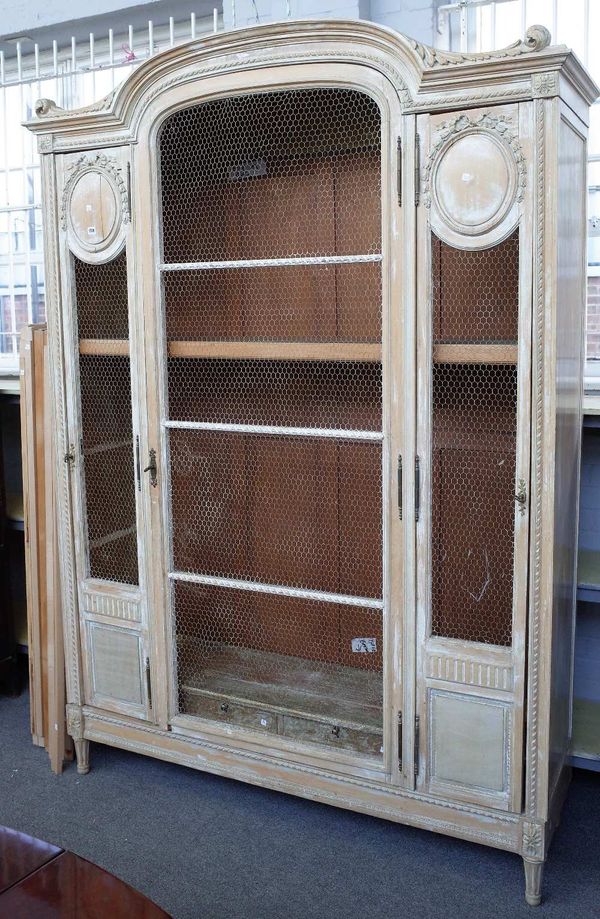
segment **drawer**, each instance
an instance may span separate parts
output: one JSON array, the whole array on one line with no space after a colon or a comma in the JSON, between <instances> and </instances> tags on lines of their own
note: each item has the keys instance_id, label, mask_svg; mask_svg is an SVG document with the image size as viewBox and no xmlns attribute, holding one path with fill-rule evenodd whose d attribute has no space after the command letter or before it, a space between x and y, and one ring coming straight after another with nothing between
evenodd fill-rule
<instances>
[{"instance_id":1,"label":"drawer","mask_svg":"<svg viewBox=\"0 0 600 919\"><path fill-rule=\"evenodd\" d=\"M357 729L286 715L283 718L283 733L287 737L306 742L322 744L365 754L381 756L382 734L375 731Z\"/></svg>"},{"instance_id":2,"label":"drawer","mask_svg":"<svg viewBox=\"0 0 600 919\"><path fill-rule=\"evenodd\" d=\"M192 692L184 692L186 714L194 715L256 730L277 734L278 730L277 714L241 704L224 697L205 696Z\"/></svg>"}]
</instances>

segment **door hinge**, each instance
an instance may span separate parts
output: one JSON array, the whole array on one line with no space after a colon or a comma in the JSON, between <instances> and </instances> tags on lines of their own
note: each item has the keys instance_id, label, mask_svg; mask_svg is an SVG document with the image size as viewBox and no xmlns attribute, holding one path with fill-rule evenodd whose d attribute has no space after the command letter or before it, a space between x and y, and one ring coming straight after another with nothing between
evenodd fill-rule
<instances>
[{"instance_id":1,"label":"door hinge","mask_svg":"<svg viewBox=\"0 0 600 919\"><path fill-rule=\"evenodd\" d=\"M418 714L415 717L414 744L414 775L418 777L419 771L419 758L420 736L420 718Z\"/></svg>"},{"instance_id":2,"label":"door hinge","mask_svg":"<svg viewBox=\"0 0 600 919\"><path fill-rule=\"evenodd\" d=\"M418 456L415 457L415 493L414 497L415 501L415 521L419 522L420 514L420 498L421 486L420 477L421 479L420 470L420 460Z\"/></svg>"},{"instance_id":3,"label":"door hinge","mask_svg":"<svg viewBox=\"0 0 600 919\"><path fill-rule=\"evenodd\" d=\"M420 167L420 138L418 132L415 136L415 147L414 170L414 179L415 187L414 192L415 196L414 201L416 207L418 207L420 203L421 168Z\"/></svg>"},{"instance_id":4,"label":"door hinge","mask_svg":"<svg viewBox=\"0 0 600 919\"><path fill-rule=\"evenodd\" d=\"M130 162L127 162L127 202L129 214L129 220L131 221L132 200L131 185L131 166Z\"/></svg>"},{"instance_id":5,"label":"door hinge","mask_svg":"<svg viewBox=\"0 0 600 919\"><path fill-rule=\"evenodd\" d=\"M152 487L157 487L157 474L156 449L150 449L149 454L149 465L142 471L150 473L150 483Z\"/></svg>"},{"instance_id":6,"label":"door hinge","mask_svg":"<svg viewBox=\"0 0 600 919\"><path fill-rule=\"evenodd\" d=\"M75 449L73 444L69 444L69 450L64 455L64 462L69 465L73 464L75 461Z\"/></svg>"},{"instance_id":7,"label":"door hinge","mask_svg":"<svg viewBox=\"0 0 600 919\"><path fill-rule=\"evenodd\" d=\"M402 455L398 453L397 472L397 499L399 518L401 521L403 518L403 474Z\"/></svg>"},{"instance_id":8,"label":"door hinge","mask_svg":"<svg viewBox=\"0 0 600 919\"><path fill-rule=\"evenodd\" d=\"M141 472L140 449L140 442L139 435L136 435L135 463L138 492L141 490Z\"/></svg>"},{"instance_id":9,"label":"door hinge","mask_svg":"<svg viewBox=\"0 0 600 919\"><path fill-rule=\"evenodd\" d=\"M151 673L149 657L146 657L145 662L145 672L146 680L147 696L149 710L153 708L152 701Z\"/></svg>"},{"instance_id":10,"label":"door hinge","mask_svg":"<svg viewBox=\"0 0 600 919\"><path fill-rule=\"evenodd\" d=\"M397 141L397 200L400 207L402 206L402 140L400 136L398 136Z\"/></svg>"},{"instance_id":11,"label":"door hinge","mask_svg":"<svg viewBox=\"0 0 600 919\"><path fill-rule=\"evenodd\" d=\"M403 730L402 713L400 710L398 713L398 726L397 724L398 732L397 754L398 756L398 768L400 772L402 772L403 766Z\"/></svg>"}]
</instances>

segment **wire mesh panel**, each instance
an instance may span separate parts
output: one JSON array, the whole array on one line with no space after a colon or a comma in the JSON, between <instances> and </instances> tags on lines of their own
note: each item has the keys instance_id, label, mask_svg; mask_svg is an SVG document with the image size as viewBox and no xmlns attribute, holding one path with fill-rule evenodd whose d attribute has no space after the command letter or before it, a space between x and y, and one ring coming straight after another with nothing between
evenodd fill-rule
<instances>
[{"instance_id":1,"label":"wire mesh panel","mask_svg":"<svg viewBox=\"0 0 600 919\"><path fill-rule=\"evenodd\" d=\"M442 364L434 367L433 378L432 633L436 635L499 645L510 645L512 617L517 375L515 366L465 365Z\"/></svg>"},{"instance_id":2,"label":"wire mesh panel","mask_svg":"<svg viewBox=\"0 0 600 919\"><path fill-rule=\"evenodd\" d=\"M160 143L164 261L170 263L380 252L380 112L375 102L364 94L344 89L311 89L242 95L199 104L171 115L162 128Z\"/></svg>"},{"instance_id":3,"label":"wire mesh panel","mask_svg":"<svg viewBox=\"0 0 600 919\"><path fill-rule=\"evenodd\" d=\"M129 357L88 354L81 354L79 359L81 421L81 441L87 534L89 577L132 584L138 584L138 562L130 367ZM106 338L127 338L128 332L126 283L127 277L125 257L123 253L113 261L102 265L88 265L74 257L74 276L79 333L81 337Z\"/></svg>"},{"instance_id":4,"label":"wire mesh panel","mask_svg":"<svg viewBox=\"0 0 600 919\"><path fill-rule=\"evenodd\" d=\"M229 433L170 430L170 444L173 562L174 570L314 590L376 598L381 597L382 512L381 507L381 444L340 441L336 439L302 438Z\"/></svg>"},{"instance_id":5,"label":"wire mesh panel","mask_svg":"<svg viewBox=\"0 0 600 919\"><path fill-rule=\"evenodd\" d=\"M187 583L174 584L180 705L181 711L266 729L295 738L311 734L311 740L380 754L382 739L382 619L380 610L287 596L268 595L251 591ZM313 719L333 721L319 734ZM303 717L286 720L285 713ZM262 726L259 715L267 715Z\"/></svg>"},{"instance_id":6,"label":"wire mesh panel","mask_svg":"<svg viewBox=\"0 0 600 919\"><path fill-rule=\"evenodd\" d=\"M371 431L381 431L381 364L356 361L196 360L170 358L168 363L169 416L172 420L259 425L348 429Z\"/></svg>"},{"instance_id":7,"label":"wire mesh panel","mask_svg":"<svg viewBox=\"0 0 600 919\"><path fill-rule=\"evenodd\" d=\"M162 288L167 346L168 419L173 605L180 712L379 756L382 748L382 491L381 120L377 105L362 93L339 89L310 89L244 95L202 103L168 117L159 138L163 251Z\"/></svg>"},{"instance_id":8,"label":"wire mesh panel","mask_svg":"<svg viewBox=\"0 0 600 919\"><path fill-rule=\"evenodd\" d=\"M91 264L74 257L73 261L77 303L77 314L79 337L86 339L128 339L128 303L126 255L124 250L113 260L104 264Z\"/></svg>"},{"instance_id":9,"label":"wire mesh panel","mask_svg":"<svg viewBox=\"0 0 600 919\"><path fill-rule=\"evenodd\" d=\"M186 270L166 272L163 277L167 335L169 340L191 340L377 342L381 341L381 283L379 262L321 265L292 265L261 267L211 268L201 271Z\"/></svg>"},{"instance_id":10,"label":"wire mesh panel","mask_svg":"<svg viewBox=\"0 0 600 919\"><path fill-rule=\"evenodd\" d=\"M432 236L432 268L434 315L434 341L442 343L467 342L489 343L516 342L518 333L518 294L519 276L518 269L519 233L517 229L511 236L496 246L481 250L464 250L455 248Z\"/></svg>"},{"instance_id":11,"label":"wire mesh panel","mask_svg":"<svg viewBox=\"0 0 600 919\"><path fill-rule=\"evenodd\" d=\"M517 363L479 363L476 358L478 344L499 345L516 342L518 333L518 231L497 246L479 251L458 250L432 236L433 310L433 338L436 342L465 343L461 351L465 363L434 363L432 386L432 562L431 609L433 635L498 645L511 645L512 634L517 406Z\"/></svg>"}]
</instances>

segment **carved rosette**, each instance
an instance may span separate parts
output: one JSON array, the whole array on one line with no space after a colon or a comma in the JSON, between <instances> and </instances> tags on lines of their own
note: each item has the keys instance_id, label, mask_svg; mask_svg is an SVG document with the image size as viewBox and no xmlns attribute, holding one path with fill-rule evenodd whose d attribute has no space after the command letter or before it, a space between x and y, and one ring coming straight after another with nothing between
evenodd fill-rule
<instances>
[{"instance_id":1,"label":"carved rosette","mask_svg":"<svg viewBox=\"0 0 600 919\"><path fill-rule=\"evenodd\" d=\"M544 833L541 825L526 821L523 825L523 855L528 858L540 859L543 860L544 856Z\"/></svg>"},{"instance_id":2,"label":"carved rosette","mask_svg":"<svg viewBox=\"0 0 600 919\"><path fill-rule=\"evenodd\" d=\"M67 731L74 741L82 740L84 736L83 716L80 706L72 704L67 704L66 709Z\"/></svg>"}]
</instances>

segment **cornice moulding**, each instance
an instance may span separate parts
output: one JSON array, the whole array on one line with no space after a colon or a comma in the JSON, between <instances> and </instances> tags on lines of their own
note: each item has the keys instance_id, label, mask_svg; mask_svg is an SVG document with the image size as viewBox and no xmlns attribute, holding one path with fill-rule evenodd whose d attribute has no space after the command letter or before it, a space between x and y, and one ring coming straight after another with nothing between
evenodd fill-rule
<instances>
[{"instance_id":1,"label":"cornice moulding","mask_svg":"<svg viewBox=\"0 0 600 919\"><path fill-rule=\"evenodd\" d=\"M113 136L101 142L124 143L135 139L135 125L140 109L161 84L180 75L182 83L187 79L186 71L193 68L197 77L251 67L282 66L288 63L342 61L362 63L377 69L395 84L406 111L423 111L449 105L448 90L454 91L456 105L485 105L486 101L504 98L517 100L533 98L532 74L560 70L589 103L598 97L599 90L575 56L564 46L548 47L549 33L542 27L532 27L527 34L535 36L496 52L469 54L443 52L420 44L391 29L368 22L355 20L299 21L261 25L208 35L166 50L145 61L119 86L103 99L81 109L62 110L52 100L44 99L35 104L37 117L25 124L34 133L70 135L72 139L64 147L76 147L76 134L85 145L84 136L90 128L97 134L112 132Z\"/></svg>"}]
</instances>

